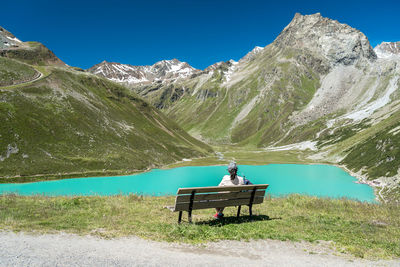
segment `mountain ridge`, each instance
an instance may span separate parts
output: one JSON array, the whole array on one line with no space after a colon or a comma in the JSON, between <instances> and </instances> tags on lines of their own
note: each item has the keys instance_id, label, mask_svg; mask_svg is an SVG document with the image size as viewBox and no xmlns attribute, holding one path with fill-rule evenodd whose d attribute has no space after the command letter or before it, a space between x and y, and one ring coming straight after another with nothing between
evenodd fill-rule
<instances>
[{"instance_id":1,"label":"mountain ridge","mask_svg":"<svg viewBox=\"0 0 400 267\"><path fill-rule=\"evenodd\" d=\"M197 73L201 71L191 67L187 62L182 62L176 59L170 60L162 60L157 62L152 65L137 66L112 62L108 62L104 61L88 69L89 72L100 75L114 81L128 85L143 84L157 82L176 81L174 80L185 78Z\"/></svg>"},{"instance_id":2,"label":"mountain ridge","mask_svg":"<svg viewBox=\"0 0 400 267\"><path fill-rule=\"evenodd\" d=\"M400 100L398 92L400 71L400 62L396 56L384 58L374 51L367 38L362 32L338 21L323 17L319 13L310 15L296 14L292 20L277 37L274 42L257 51L249 60L232 61L216 63L196 76L166 84L150 84L131 88L174 120L192 135L212 144L230 144L261 149L269 149L296 144L298 148L312 148L315 152L314 158L325 158L333 163L347 166L361 177L377 181L380 185L393 184L396 188L399 175L395 166L400 158L393 149L389 152L378 142L385 142L373 135L378 133L394 142L400 142L394 134L397 126L396 120L389 118L399 116L397 104ZM367 158L367 154L380 155L373 159ZM369 148L368 140L375 144ZM390 181L382 177L392 177Z\"/></svg>"},{"instance_id":3,"label":"mountain ridge","mask_svg":"<svg viewBox=\"0 0 400 267\"><path fill-rule=\"evenodd\" d=\"M64 64L49 50L44 45L34 42L21 42L21 46L0 49L0 134L0 182L4 183L54 179L65 177L126 174L166 165L186 158L201 157L210 153L212 149L207 145L191 137L174 122L126 87L106 79ZM42 74L39 79L35 79L38 72Z\"/></svg>"},{"instance_id":4,"label":"mountain ridge","mask_svg":"<svg viewBox=\"0 0 400 267\"><path fill-rule=\"evenodd\" d=\"M5 29L0 26L0 56L3 57L14 59L33 65L48 65L48 64L60 66L66 66L66 64L57 57L54 53L41 43L35 42L23 42L16 37Z\"/></svg>"}]
</instances>

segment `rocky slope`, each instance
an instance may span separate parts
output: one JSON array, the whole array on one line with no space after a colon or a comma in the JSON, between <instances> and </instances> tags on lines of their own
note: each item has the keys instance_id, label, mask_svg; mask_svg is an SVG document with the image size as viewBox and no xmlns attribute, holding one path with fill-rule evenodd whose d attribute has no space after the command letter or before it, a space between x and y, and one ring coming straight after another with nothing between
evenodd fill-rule
<instances>
[{"instance_id":1,"label":"rocky slope","mask_svg":"<svg viewBox=\"0 0 400 267\"><path fill-rule=\"evenodd\" d=\"M322 17L319 13L312 15L307 15L303 16L297 13L291 22L284 29L274 42L275 45L281 48L289 48L304 49L321 56L327 59L329 63L333 66L340 64L345 65L349 65L362 58L372 60L376 59L376 55L373 50L366 36L362 33L346 24L342 24L337 21Z\"/></svg>"}]
</instances>

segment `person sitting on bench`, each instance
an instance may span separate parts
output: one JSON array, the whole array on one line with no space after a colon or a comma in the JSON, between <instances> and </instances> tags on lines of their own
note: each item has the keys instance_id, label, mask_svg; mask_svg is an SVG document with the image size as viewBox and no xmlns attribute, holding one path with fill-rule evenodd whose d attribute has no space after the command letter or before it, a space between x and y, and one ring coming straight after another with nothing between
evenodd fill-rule
<instances>
[{"instance_id":1,"label":"person sitting on bench","mask_svg":"<svg viewBox=\"0 0 400 267\"><path fill-rule=\"evenodd\" d=\"M249 185L253 184L250 181L243 177L237 176L238 168L235 162L232 162L229 164L227 169L230 175L225 175L222 179L219 185L220 186L225 186L244 185ZM223 213L224 208L216 208L216 213L213 218L220 219L224 216Z\"/></svg>"}]
</instances>

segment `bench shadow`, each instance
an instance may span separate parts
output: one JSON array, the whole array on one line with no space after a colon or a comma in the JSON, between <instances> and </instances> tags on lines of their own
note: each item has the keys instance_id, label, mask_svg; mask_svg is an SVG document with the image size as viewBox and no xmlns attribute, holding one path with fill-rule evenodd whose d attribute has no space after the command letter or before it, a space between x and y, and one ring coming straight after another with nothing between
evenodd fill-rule
<instances>
[{"instance_id":1,"label":"bench shadow","mask_svg":"<svg viewBox=\"0 0 400 267\"><path fill-rule=\"evenodd\" d=\"M199 225L220 226L228 224L238 224L257 221L281 220L283 218L279 217L272 218L266 215L254 215L252 216L246 215L238 217L234 216L225 217L220 219L212 219L205 221L196 222L193 224Z\"/></svg>"}]
</instances>

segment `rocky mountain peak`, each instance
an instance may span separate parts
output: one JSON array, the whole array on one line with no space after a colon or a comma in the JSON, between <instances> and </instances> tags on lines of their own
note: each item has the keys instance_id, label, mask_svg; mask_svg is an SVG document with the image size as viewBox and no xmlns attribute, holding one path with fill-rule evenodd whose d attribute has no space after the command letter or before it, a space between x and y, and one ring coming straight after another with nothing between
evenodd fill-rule
<instances>
[{"instance_id":1,"label":"rocky mountain peak","mask_svg":"<svg viewBox=\"0 0 400 267\"><path fill-rule=\"evenodd\" d=\"M226 62L222 61L218 62L217 62L209 66L205 69L204 70L205 73L208 73L217 69L224 64L226 64Z\"/></svg>"},{"instance_id":2,"label":"rocky mountain peak","mask_svg":"<svg viewBox=\"0 0 400 267\"><path fill-rule=\"evenodd\" d=\"M297 48L310 50L311 52L319 54L327 58L332 65L342 64L347 65L352 64L359 59L364 58L374 61L377 57L366 36L358 30L347 25L328 18L322 17L320 13L309 15L302 15L297 12L293 19L284 29L274 42L274 45L283 48Z\"/></svg>"},{"instance_id":3,"label":"rocky mountain peak","mask_svg":"<svg viewBox=\"0 0 400 267\"><path fill-rule=\"evenodd\" d=\"M11 33L2 27L0 25L0 57L6 57L15 59L23 61L29 64L36 64L41 65L48 64L52 65L65 66L65 63L60 60L55 54L42 44L37 42L23 42L16 37Z\"/></svg>"},{"instance_id":4,"label":"rocky mountain peak","mask_svg":"<svg viewBox=\"0 0 400 267\"><path fill-rule=\"evenodd\" d=\"M231 67L237 64L238 62L235 61L231 59L227 61L223 61L217 62L207 67L204 71L206 73L213 72L211 71L218 70L225 71Z\"/></svg>"},{"instance_id":5,"label":"rocky mountain peak","mask_svg":"<svg viewBox=\"0 0 400 267\"><path fill-rule=\"evenodd\" d=\"M23 46L23 43L11 33L2 27L0 25L0 49L5 49L18 47Z\"/></svg>"},{"instance_id":6,"label":"rocky mountain peak","mask_svg":"<svg viewBox=\"0 0 400 267\"><path fill-rule=\"evenodd\" d=\"M254 59L257 54L261 53L264 49L264 47L256 46L242 58L238 61L241 62L250 61Z\"/></svg>"},{"instance_id":7,"label":"rocky mountain peak","mask_svg":"<svg viewBox=\"0 0 400 267\"><path fill-rule=\"evenodd\" d=\"M400 41L398 42L383 42L375 47L374 50L378 57L379 58L388 58L394 56L400 56Z\"/></svg>"},{"instance_id":8,"label":"rocky mountain peak","mask_svg":"<svg viewBox=\"0 0 400 267\"><path fill-rule=\"evenodd\" d=\"M165 71L178 70L182 68L183 67L189 66L186 62L182 62L177 59L174 59L170 60L162 60L158 62L157 62L151 67Z\"/></svg>"}]
</instances>

